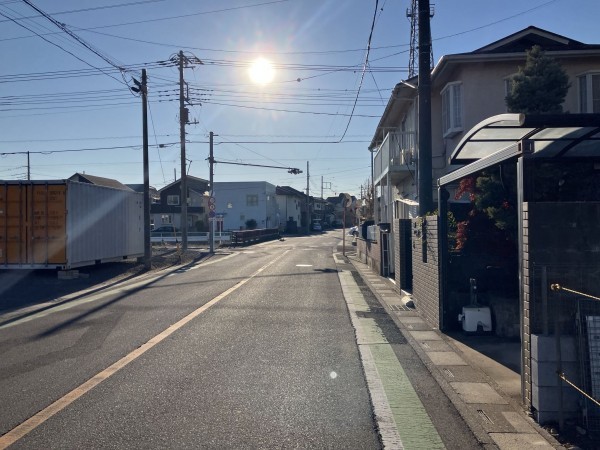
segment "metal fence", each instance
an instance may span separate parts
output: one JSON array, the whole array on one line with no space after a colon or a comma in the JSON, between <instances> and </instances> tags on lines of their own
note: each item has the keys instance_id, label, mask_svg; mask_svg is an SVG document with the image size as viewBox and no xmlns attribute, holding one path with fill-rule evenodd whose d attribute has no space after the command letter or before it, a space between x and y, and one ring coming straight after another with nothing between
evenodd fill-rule
<instances>
[{"instance_id":1,"label":"metal fence","mask_svg":"<svg viewBox=\"0 0 600 450\"><path fill-rule=\"evenodd\" d=\"M168 232L166 233L151 233L151 242L159 243L162 242L181 242L181 232L172 233L174 232ZM209 232L188 232L188 242L204 243L208 244L209 240ZM231 232L215 232L214 241L220 243L229 243L231 240Z\"/></svg>"},{"instance_id":2,"label":"metal fence","mask_svg":"<svg viewBox=\"0 0 600 450\"><path fill-rule=\"evenodd\" d=\"M567 385L579 395L580 414L578 420L590 435L600 436L600 267L568 265L554 265L552 266L535 266L533 271L531 307L530 316L532 333L555 336L556 342L555 350L557 359L556 374L562 383L559 392L559 423L563 420L563 393L562 386ZM561 342L570 338L574 339L576 356L565 354ZM577 371L569 370L569 361L576 360Z\"/></svg>"}]
</instances>

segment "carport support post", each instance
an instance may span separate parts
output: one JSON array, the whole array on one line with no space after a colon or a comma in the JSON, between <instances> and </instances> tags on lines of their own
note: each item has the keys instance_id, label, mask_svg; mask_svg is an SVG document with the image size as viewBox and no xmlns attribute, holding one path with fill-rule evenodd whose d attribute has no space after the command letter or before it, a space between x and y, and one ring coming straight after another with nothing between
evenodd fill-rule
<instances>
[{"instance_id":1,"label":"carport support post","mask_svg":"<svg viewBox=\"0 0 600 450\"><path fill-rule=\"evenodd\" d=\"M526 368L531 366L526 359L525 346L530 344L530 335L526 336L527 332L525 328L525 293L523 284L525 276L523 223L524 223L524 208L525 195L524 191L525 185L524 174L525 172L524 167L525 163L523 155L517 158L517 201L518 223L518 272L520 312L519 317L520 321L521 355L521 393L523 403L531 408L531 399L526 397L526 383L528 383ZM529 377L531 380L531 375L529 372Z\"/></svg>"}]
</instances>

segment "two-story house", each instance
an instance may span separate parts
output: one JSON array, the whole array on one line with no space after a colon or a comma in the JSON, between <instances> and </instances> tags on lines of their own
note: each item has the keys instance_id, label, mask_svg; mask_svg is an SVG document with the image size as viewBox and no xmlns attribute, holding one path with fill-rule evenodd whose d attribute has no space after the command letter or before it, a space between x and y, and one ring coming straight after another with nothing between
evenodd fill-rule
<instances>
[{"instance_id":1,"label":"two-story house","mask_svg":"<svg viewBox=\"0 0 600 450\"><path fill-rule=\"evenodd\" d=\"M379 204L375 214L377 222L392 223L389 247L395 260L395 278L400 289L414 289L415 301L423 316L436 327L460 326L452 308L465 300L469 304L469 283L475 271L476 259L461 263L466 269L460 282L468 288L462 291L447 289L448 273L461 264L460 257L453 259L443 255L449 248L444 241L438 246L436 231L427 234L427 225L445 227L445 214L431 221L425 218L409 222L418 215L418 133L432 133L433 195L437 199L437 180L450 201L440 203L440 211L459 211L461 204L468 206L468 200L454 197L461 174L476 172L500 162L504 151L519 147L522 153L536 153L539 161L544 158L544 149L555 150L553 164L555 168L588 159L589 172L595 174L600 155L597 151L599 117L590 113L600 113L600 45L590 45L534 27L529 27L471 52L443 56L431 72L431 129L418 130L418 77L404 81L395 87L369 148L373 153L374 183ZM597 236L597 215L574 214L578 208L598 214L597 197L581 200L574 194L570 203L536 202L522 194L532 192L533 176L525 178L523 157L519 163L511 161L519 178L518 217L514 224L519 230L516 256L510 258L506 280L518 286L500 295L488 294L488 302L494 314L495 327L502 325L516 331L521 340L520 360L523 400L540 421L558 417L574 417L592 411L595 421L600 415L596 409L588 408L579 393L540 373L541 368L556 367L556 361L548 362L548 349L556 349L555 330L547 324L562 321L564 343L571 371L569 375L583 386L597 381L597 372L589 369L592 359L591 344L582 344L578 357L575 342L594 341L586 332L584 322L593 323L598 312L586 313L578 326L573 312L557 311L558 296L546 302L555 309L542 308L551 281L543 281L550 269L539 265L559 262L552 273L596 287L598 262L596 241L578 239L582 236ZM513 77L526 62L526 50L539 45L546 55L558 61L569 77L570 86L562 106L566 114L559 116L538 116L538 122L512 119L512 129L498 116L508 112L505 100ZM500 266L484 264L483 269L489 272L488 279L503 280ZM566 181L559 175L548 180L559 189ZM563 251L567 235L578 245ZM465 156L465 142L472 140L470 157ZM523 143L509 137L517 128ZM581 268L582 262L596 258L588 268ZM564 303L574 309L575 298ZM381 258L382 252L375 251L371 258ZM528 175L533 173L534 165L528 165ZM452 159L468 166L452 165ZM419 270L427 264L430 273ZM589 175L587 180L597 179L597 175ZM462 159L455 156L462 149ZM542 218L538 208L547 214Z\"/></svg>"},{"instance_id":2,"label":"two-story house","mask_svg":"<svg viewBox=\"0 0 600 450\"><path fill-rule=\"evenodd\" d=\"M279 211L279 229L288 233L298 233L304 227L306 227L306 220L307 200L305 194L289 186L276 186L276 199Z\"/></svg>"},{"instance_id":3,"label":"two-story house","mask_svg":"<svg viewBox=\"0 0 600 450\"><path fill-rule=\"evenodd\" d=\"M172 225L178 229L182 229L181 216L181 179L176 181L164 187L158 191L159 196L158 201L152 203L150 208L151 222L155 228L165 225ZM191 231L204 231L208 230L208 194L209 184L207 180L187 175L187 229Z\"/></svg>"},{"instance_id":4,"label":"two-story house","mask_svg":"<svg viewBox=\"0 0 600 450\"><path fill-rule=\"evenodd\" d=\"M247 229L247 221L256 220L256 228L274 228L279 226L281 218L276 197L276 186L266 182L220 182L214 183L213 196L215 200L215 207L216 217L219 223L218 229L226 231Z\"/></svg>"},{"instance_id":5,"label":"two-story house","mask_svg":"<svg viewBox=\"0 0 600 450\"><path fill-rule=\"evenodd\" d=\"M567 72L571 85L563 106L565 112L600 112L600 46L587 44L531 26L483 47L467 53L444 55L431 72L431 126L432 144L432 189L435 201L437 197L437 179L458 167L450 165L449 157L466 132L485 118L508 112L504 97L508 94L511 79L526 62L526 50L538 44L547 55L557 60ZM419 135L418 112L418 76L401 82L395 86L368 149L373 153L373 181L376 193L375 222L392 223L396 220L414 218L418 213L418 149ZM399 244L394 241L395 232L391 232L390 247L397 249Z\"/></svg>"}]
</instances>

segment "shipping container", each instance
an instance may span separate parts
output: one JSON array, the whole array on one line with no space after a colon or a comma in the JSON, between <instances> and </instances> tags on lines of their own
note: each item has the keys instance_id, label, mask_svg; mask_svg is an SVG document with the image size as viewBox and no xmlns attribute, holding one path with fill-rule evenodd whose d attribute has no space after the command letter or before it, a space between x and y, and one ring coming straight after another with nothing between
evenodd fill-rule
<instances>
[{"instance_id":1,"label":"shipping container","mask_svg":"<svg viewBox=\"0 0 600 450\"><path fill-rule=\"evenodd\" d=\"M47 181L0 181L0 269L60 269L64 270L111 261L119 261L144 256L143 225L143 194L132 191L67 180Z\"/></svg>"}]
</instances>

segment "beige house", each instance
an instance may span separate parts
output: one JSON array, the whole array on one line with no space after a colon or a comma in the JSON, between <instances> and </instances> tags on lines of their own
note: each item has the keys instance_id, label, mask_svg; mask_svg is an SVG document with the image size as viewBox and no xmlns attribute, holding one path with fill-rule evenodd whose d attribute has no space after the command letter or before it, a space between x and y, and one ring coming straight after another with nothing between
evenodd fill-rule
<instances>
[{"instance_id":1,"label":"beige house","mask_svg":"<svg viewBox=\"0 0 600 450\"><path fill-rule=\"evenodd\" d=\"M484 119L507 111L505 100L509 87L510 79L525 62L525 51L536 45L540 45L547 55L558 60L569 76L571 85L563 106L564 112L579 113L600 112L600 45L585 44L532 26L471 52L443 56L433 70L431 76L432 143L433 191L435 200L437 196L437 179L458 167L449 165L449 156L467 131ZM379 204L375 214L375 221L392 223L393 219L412 218L417 215L418 195L417 189L418 163L418 77L399 82L394 89L369 147L373 155L373 177Z\"/></svg>"}]
</instances>

